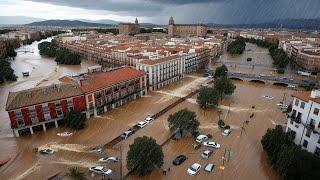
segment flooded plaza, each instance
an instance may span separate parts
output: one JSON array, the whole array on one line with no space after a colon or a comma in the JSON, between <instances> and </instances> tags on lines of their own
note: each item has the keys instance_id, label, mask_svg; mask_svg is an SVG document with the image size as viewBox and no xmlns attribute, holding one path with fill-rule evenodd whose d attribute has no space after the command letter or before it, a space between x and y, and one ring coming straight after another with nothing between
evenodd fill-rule
<instances>
[{"instance_id":1,"label":"flooded plaza","mask_svg":"<svg viewBox=\"0 0 320 180\"><path fill-rule=\"evenodd\" d=\"M169 115L184 108L188 108L196 112L200 125L199 130L201 134L211 134L213 140L221 144L221 148L213 150L213 154L209 159L205 160L199 155L208 148L202 147L197 150L192 149L192 144L196 142L191 138L183 138L179 140L171 140L163 145L164 157L164 169L171 168L167 175L162 175L162 169L154 170L151 175L142 178L130 174L125 179L232 179L236 177L240 179L280 179L268 164L260 142L267 129L286 122L285 114L275 105L283 100L288 104L291 100L290 94L294 92L286 87L267 84L238 81L234 81L237 87L233 96L226 96L218 108L207 110L200 109L196 102L196 95L173 108L150 124L127 139L106 150L103 154L92 152L91 148L103 145L109 142L150 114L154 114L180 98L200 87L208 79L199 74L188 75L182 80L157 91L149 91L147 95L103 114L99 117L88 120L85 130L72 131L72 135L65 138L56 134L70 130L63 128L54 129L36 134L31 136L16 138L12 136L9 119L5 110L5 103L9 91L13 91L50 84L63 75L85 71L91 64L85 61L79 66L57 66L53 59L39 56L37 49L37 42L29 46L21 47L33 49L33 53L20 53L12 63L13 68L19 77L17 82L1 85L1 116L0 143L1 159L10 157L11 161L5 166L0 168L0 174L3 179L46 179L60 172L65 174L70 167L78 167L84 171L89 179L101 179L100 175L92 178L88 168L95 165L105 165L97 162L100 157L113 156L122 157L121 162L106 165L109 168L113 170L112 179L119 179L122 171L122 176L127 175L126 162L126 153L136 137L145 136L150 136L157 140L158 145L163 143L171 136L167 120ZM219 113L222 119L231 126L232 134L227 137L222 136L217 124ZM202 167L198 175L192 177L187 174L187 168L198 161ZM268 54L256 53L257 58L261 55L261 59L253 58L254 63L273 65ZM187 155L187 159L181 166L172 166L172 159L181 154ZM33 152L33 148L50 148L54 150L53 154L48 156ZM227 150L234 152L231 158L224 163L225 169L219 169L223 164L222 158ZM209 162L215 165L214 172L208 173L204 172L203 168ZM31 75L26 78L22 77L22 71L30 71ZM274 96L273 100L265 99L263 95ZM233 61L241 61L244 57L238 58ZM257 50L250 47L252 53ZM254 118L248 117L254 113ZM257 72L261 70L254 68ZM248 120L248 124L243 123Z\"/></svg>"}]
</instances>

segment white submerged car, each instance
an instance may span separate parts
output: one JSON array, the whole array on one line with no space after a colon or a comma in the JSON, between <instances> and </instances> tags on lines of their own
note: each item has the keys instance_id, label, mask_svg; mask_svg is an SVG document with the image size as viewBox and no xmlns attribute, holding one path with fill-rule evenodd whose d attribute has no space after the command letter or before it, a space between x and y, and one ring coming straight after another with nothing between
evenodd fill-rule
<instances>
[{"instance_id":1,"label":"white submerged car","mask_svg":"<svg viewBox=\"0 0 320 180\"><path fill-rule=\"evenodd\" d=\"M138 122L137 125L139 128L143 128L149 123L145 121L140 121L142 122Z\"/></svg>"},{"instance_id":2,"label":"white submerged car","mask_svg":"<svg viewBox=\"0 0 320 180\"><path fill-rule=\"evenodd\" d=\"M110 175L112 172L112 170L104 167L102 166L92 166L94 167L90 167L89 170L93 172L106 175Z\"/></svg>"},{"instance_id":3,"label":"white submerged car","mask_svg":"<svg viewBox=\"0 0 320 180\"><path fill-rule=\"evenodd\" d=\"M282 103L277 103L279 104L275 104L281 109L285 109L288 108L288 105L286 105Z\"/></svg>"},{"instance_id":4,"label":"white submerged car","mask_svg":"<svg viewBox=\"0 0 320 180\"><path fill-rule=\"evenodd\" d=\"M57 133L58 136L65 137L70 136L74 133L68 132L64 132L62 133Z\"/></svg>"},{"instance_id":5,"label":"white submerged car","mask_svg":"<svg viewBox=\"0 0 320 180\"><path fill-rule=\"evenodd\" d=\"M208 142L203 142L203 145L209 147L215 148L219 149L220 148L220 144L217 143L212 141L206 141Z\"/></svg>"},{"instance_id":6,"label":"white submerged car","mask_svg":"<svg viewBox=\"0 0 320 180\"><path fill-rule=\"evenodd\" d=\"M145 121L149 123L155 120L153 119L155 118L153 118L149 116L146 118L145 117Z\"/></svg>"},{"instance_id":7,"label":"white submerged car","mask_svg":"<svg viewBox=\"0 0 320 180\"><path fill-rule=\"evenodd\" d=\"M273 98L275 97L266 95L264 96L263 97L270 100L275 99Z\"/></svg>"},{"instance_id":8,"label":"white submerged car","mask_svg":"<svg viewBox=\"0 0 320 180\"><path fill-rule=\"evenodd\" d=\"M231 134L231 130L229 129L227 129L223 131L222 134L224 136L229 136Z\"/></svg>"},{"instance_id":9,"label":"white submerged car","mask_svg":"<svg viewBox=\"0 0 320 180\"><path fill-rule=\"evenodd\" d=\"M198 137L197 135L196 142L200 143L208 139L209 138L205 135L199 135Z\"/></svg>"},{"instance_id":10,"label":"white submerged car","mask_svg":"<svg viewBox=\"0 0 320 180\"><path fill-rule=\"evenodd\" d=\"M196 175L199 171L201 167L202 166L198 163L194 163L189 169L188 167L188 171L187 169L188 174L192 175Z\"/></svg>"},{"instance_id":11,"label":"white submerged car","mask_svg":"<svg viewBox=\"0 0 320 180\"><path fill-rule=\"evenodd\" d=\"M120 160L116 157L106 157L105 158L101 158L100 157L99 162L117 162Z\"/></svg>"}]
</instances>

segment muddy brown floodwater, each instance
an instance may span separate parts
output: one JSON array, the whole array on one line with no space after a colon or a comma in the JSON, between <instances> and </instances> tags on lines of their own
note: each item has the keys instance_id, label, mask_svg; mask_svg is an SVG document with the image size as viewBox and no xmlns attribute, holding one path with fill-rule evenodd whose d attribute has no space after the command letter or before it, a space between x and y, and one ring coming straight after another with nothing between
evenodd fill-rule
<instances>
[{"instance_id":1,"label":"muddy brown floodwater","mask_svg":"<svg viewBox=\"0 0 320 180\"><path fill-rule=\"evenodd\" d=\"M164 156L164 169L170 168L171 170L166 176L162 175L162 170L158 169L154 170L151 175L142 178L131 174L126 179L191 179L186 171L189 166L198 161L202 166L199 174L192 179L212 179L216 178L223 179L250 179L280 179L277 175L268 165L260 141L261 137L267 129L286 122L284 114L276 107L276 103L283 100L284 93L286 93L286 102L290 103L291 99L288 94L293 93L285 87L239 81L235 81L237 88L233 96L227 96L218 108L209 110L201 110L196 103L196 95L175 107L144 128L125 140L108 149L102 154L90 151L91 147L97 146L107 143L144 118L149 114L153 114L194 90L204 83L207 79L198 74L187 75L183 80L168 86L158 91L150 92L145 96L106 113L99 117L88 120L86 128L79 131L71 131L74 135L67 137L59 137L57 133L71 130L62 128L54 129L26 137L16 138L12 136L7 115L4 109L4 105L8 91L43 85L55 81L60 75L83 71L89 65L85 62L80 66L57 66L52 59L41 58L39 55L19 54L15 61L17 67L20 61L20 71L24 71L23 67L30 68L31 74L29 78L19 77L18 81L1 87L1 133L0 146L1 158L9 157L13 159L5 166L0 168L1 179L45 179L60 172L66 173L70 167L78 167L84 171L89 179L101 179L101 176L91 177L88 167L95 165L103 165L113 170L112 179L119 179L121 166L123 175L127 174L126 163L126 155L130 145L136 137L145 135L155 138L160 145L170 137L167 119L169 115L183 108L188 108L196 112L200 125L199 129L202 134L213 134L213 140L221 144L221 148L214 151L213 155L207 160L201 159L200 154L207 148L203 147L194 151L191 146L195 141L191 138L183 138L178 141L171 140L163 146ZM221 132L218 128L217 123L219 110L221 115L227 124L231 125L232 133L227 137L222 137ZM114 156L121 157L121 163L107 164L98 163L98 158L106 156ZM53 155L48 156L32 153L34 147L43 148L50 148L54 150ZM172 160L179 154L185 154L188 158L181 166L172 166ZM231 149L233 155L225 164L225 170L218 169L222 164L222 157L226 149ZM216 165L214 173L205 173L203 167L210 162ZM263 95L275 96L272 100L264 99ZM245 120L251 121L241 129ZM248 117L253 113L255 114L253 118ZM25 62L33 62L31 65ZM36 48L35 44L30 46Z\"/></svg>"}]
</instances>

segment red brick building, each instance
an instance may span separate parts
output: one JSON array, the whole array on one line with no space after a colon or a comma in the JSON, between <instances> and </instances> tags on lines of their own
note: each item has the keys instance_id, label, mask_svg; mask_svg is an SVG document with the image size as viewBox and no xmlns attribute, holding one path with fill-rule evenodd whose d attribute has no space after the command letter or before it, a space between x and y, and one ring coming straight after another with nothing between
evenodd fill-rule
<instances>
[{"instance_id":1,"label":"red brick building","mask_svg":"<svg viewBox=\"0 0 320 180\"><path fill-rule=\"evenodd\" d=\"M60 79L63 83L49 86L29 89L17 92L10 92L8 96L6 107L11 123L11 127L13 130L15 136L18 136L30 134L41 131L45 131L50 128L57 127L64 118L67 113L72 110L79 110L86 114L88 118L92 116L96 116L113 108L121 105L126 102L140 97L146 93L146 77L144 72L137 70L132 67L123 67L105 72L95 72L73 77L64 77Z\"/></svg>"}]
</instances>

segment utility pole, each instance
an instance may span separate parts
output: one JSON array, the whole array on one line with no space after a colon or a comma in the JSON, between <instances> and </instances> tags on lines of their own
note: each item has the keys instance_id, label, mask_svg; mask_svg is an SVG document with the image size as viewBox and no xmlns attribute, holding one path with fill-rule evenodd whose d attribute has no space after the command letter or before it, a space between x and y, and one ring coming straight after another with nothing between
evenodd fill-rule
<instances>
[{"instance_id":1,"label":"utility pole","mask_svg":"<svg viewBox=\"0 0 320 180\"><path fill-rule=\"evenodd\" d=\"M122 160L122 145L120 145L120 180L122 180L123 179L122 174L122 164L123 166L122 162L123 158Z\"/></svg>"},{"instance_id":2,"label":"utility pole","mask_svg":"<svg viewBox=\"0 0 320 180\"><path fill-rule=\"evenodd\" d=\"M244 126L246 121L244 121L241 128L241 132L240 137L241 137L244 130L245 130Z\"/></svg>"}]
</instances>

